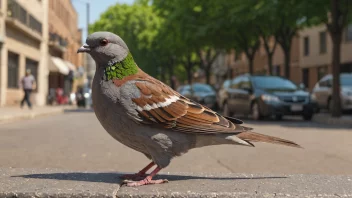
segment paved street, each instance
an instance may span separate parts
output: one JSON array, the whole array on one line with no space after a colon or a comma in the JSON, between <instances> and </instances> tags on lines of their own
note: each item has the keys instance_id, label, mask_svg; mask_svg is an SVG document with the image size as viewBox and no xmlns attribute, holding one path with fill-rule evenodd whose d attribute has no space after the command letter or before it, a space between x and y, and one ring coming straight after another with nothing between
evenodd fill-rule
<instances>
[{"instance_id":1,"label":"paved street","mask_svg":"<svg viewBox=\"0 0 352 198\"><path fill-rule=\"evenodd\" d=\"M246 120L246 124L256 129L255 131L292 140L302 145L305 149L298 149L266 144L256 144L257 148L252 148L236 146L213 146L200 149L195 149L183 156L174 160L170 166L162 172L184 172L257 173L277 173L298 174L302 173L315 174L352 174L352 130L347 128L335 128L324 125L315 124L298 120L287 120L279 122L273 121L255 122ZM119 171L128 172L137 171L149 162L145 156L120 144L107 134L100 125L92 112L85 111L79 112L72 111L64 114L4 124L0 124L0 167L45 168L61 168L69 170Z\"/></svg>"}]
</instances>

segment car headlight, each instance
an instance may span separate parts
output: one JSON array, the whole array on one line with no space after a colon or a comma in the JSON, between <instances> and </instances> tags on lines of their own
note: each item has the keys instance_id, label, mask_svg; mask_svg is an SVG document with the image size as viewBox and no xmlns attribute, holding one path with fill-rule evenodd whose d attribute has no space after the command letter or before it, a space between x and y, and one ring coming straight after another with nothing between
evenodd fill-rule
<instances>
[{"instance_id":1,"label":"car headlight","mask_svg":"<svg viewBox=\"0 0 352 198\"><path fill-rule=\"evenodd\" d=\"M276 96L264 94L262 96L261 94L261 98L263 101L270 102L278 102L281 100Z\"/></svg>"}]
</instances>

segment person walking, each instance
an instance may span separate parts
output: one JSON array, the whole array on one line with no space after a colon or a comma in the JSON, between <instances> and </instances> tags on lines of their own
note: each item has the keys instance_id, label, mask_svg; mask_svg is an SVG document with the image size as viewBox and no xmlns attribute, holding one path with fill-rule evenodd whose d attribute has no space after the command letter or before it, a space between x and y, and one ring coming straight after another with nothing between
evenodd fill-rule
<instances>
[{"instance_id":1,"label":"person walking","mask_svg":"<svg viewBox=\"0 0 352 198\"><path fill-rule=\"evenodd\" d=\"M24 102L26 102L29 108L32 109L32 105L30 101L30 95L33 89L35 89L36 83L34 76L31 74L31 70L27 69L26 72L25 76L21 79L21 85L23 89L24 93L24 96L21 102L21 108L23 108Z\"/></svg>"}]
</instances>

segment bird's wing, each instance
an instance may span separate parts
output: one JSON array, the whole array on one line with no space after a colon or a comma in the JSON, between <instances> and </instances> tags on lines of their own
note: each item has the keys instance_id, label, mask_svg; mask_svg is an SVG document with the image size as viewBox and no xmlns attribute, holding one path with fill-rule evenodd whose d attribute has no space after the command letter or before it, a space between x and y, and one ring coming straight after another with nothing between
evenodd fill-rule
<instances>
[{"instance_id":1,"label":"bird's wing","mask_svg":"<svg viewBox=\"0 0 352 198\"><path fill-rule=\"evenodd\" d=\"M148 124L154 127L161 127L170 129L175 131L187 133L201 133L205 134L214 133L230 133L228 134L240 133L251 129L240 125L243 121L233 118L227 119L219 114L206 107L191 100L183 96L163 83L149 76L148 78L140 78L133 81L133 82L140 92L137 97L136 93L131 99L131 102L134 103L135 108L134 110L138 112L139 117L138 122L144 124Z\"/></svg>"}]
</instances>

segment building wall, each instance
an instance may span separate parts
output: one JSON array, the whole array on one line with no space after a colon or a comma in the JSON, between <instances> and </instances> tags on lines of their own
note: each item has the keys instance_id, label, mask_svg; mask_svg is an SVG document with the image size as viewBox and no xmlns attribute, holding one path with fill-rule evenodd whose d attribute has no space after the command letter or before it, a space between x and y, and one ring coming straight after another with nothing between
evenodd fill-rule
<instances>
[{"instance_id":1,"label":"building wall","mask_svg":"<svg viewBox=\"0 0 352 198\"><path fill-rule=\"evenodd\" d=\"M5 14L1 20L2 33L5 43L2 47L1 52L1 81L0 85L1 89L0 106L7 105L14 105L19 103L23 96L22 90L19 88L8 88L8 53L11 52L17 54L19 58L18 67L18 86L20 80L24 75L26 67L26 60L27 58L37 62L37 75L38 89L32 95L32 102L36 105L44 105L45 101L46 91L45 86L47 83L45 68L48 66L45 63L47 56L43 51L43 43L45 43L43 36L47 29L45 13L47 12L47 0L38 1L36 0L17 0L16 2L20 5L39 22L42 24L42 33L40 33L23 24L18 20L6 15ZM2 12L7 13L7 0L2 0Z\"/></svg>"},{"instance_id":2,"label":"building wall","mask_svg":"<svg viewBox=\"0 0 352 198\"><path fill-rule=\"evenodd\" d=\"M325 25L321 25L316 27L306 28L300 32L300 62L301 68L309 71L309 83L308 88L311 90L322 75L324 70L326 74L332 72L331 64L332 60L332 41L330 36L327 30ZM342 39L341 52L341 64L352 63L352 41L346 41L345 34ZM322 53L320 51L320 32L326 32L326 52ZM304 54L304 38L309 37L309 54L307 55Z\"/></svg>"},{"instance_id":3,"label":"building wall","mask_svg":"<svg viewBox=\"0 0 352 198\"><path fill-rule=\"evenodd\" d=\"M68 41L67 45L66 50L62 58L69 61L77 66L82 66L82 55L76 53L77 49L81 46L81 31L78 30L78 16L70 0L49 0L49 32L58 34L62 37Z\"/></svg>"}]
</instances>

